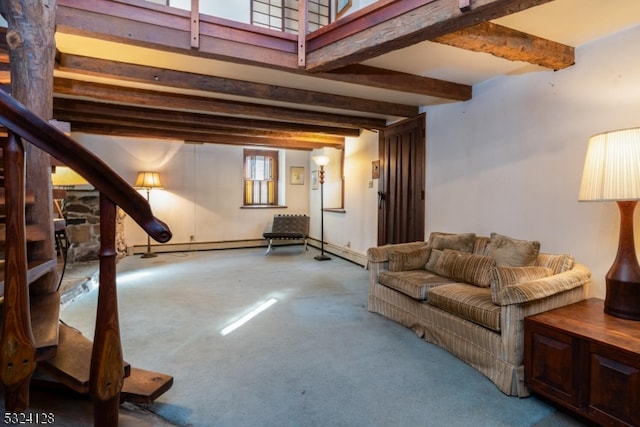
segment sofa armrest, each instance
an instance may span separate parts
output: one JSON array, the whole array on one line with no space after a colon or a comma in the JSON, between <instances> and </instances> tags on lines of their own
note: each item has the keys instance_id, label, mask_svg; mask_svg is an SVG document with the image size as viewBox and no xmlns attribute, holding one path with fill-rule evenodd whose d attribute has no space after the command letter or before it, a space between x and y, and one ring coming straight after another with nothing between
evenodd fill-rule
<instances>
[{"instance_id":1,"label":"sofa armrest","mask_svg":"<svg viewBox=\"0 0 640 427\"><path fill-rule=\"evenodd\" d=\"M543 278L508 286L500 290L499 297L502 305L520 304L545 298L560 293L585 285L591 281L591 271L585 266L576 262L573 268L564 272Z\"/></svg>"},{"instance_id":2,"label":"sofa armrest","mask_svg":"<svg viewBox=\"0 0 640 427\"><path fill-rule=\"evenodd\" d=\"M392 244L376 247L369 248L367 251L368 262L371 263L388 262L389 258L389 253L394 252L409 252L426 246L427 242L417 241L419 242L402 243L396 244Z\"/></svg>"}]
</instances>

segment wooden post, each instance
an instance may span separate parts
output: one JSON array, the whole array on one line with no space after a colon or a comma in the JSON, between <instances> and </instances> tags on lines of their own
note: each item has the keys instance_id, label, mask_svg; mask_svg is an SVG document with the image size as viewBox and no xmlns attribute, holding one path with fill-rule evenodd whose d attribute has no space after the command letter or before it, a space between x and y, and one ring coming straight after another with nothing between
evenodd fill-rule
<instances>
[{"instance_id":1,"label":"wooden post","mask_svg":"<svg viewBox=\"0 0 640 427\"><path fill-rule=\"evenodd\" d=\"M119 326L116 283L116 260L117 254L115 244L116 205L104 195L100 193L100 261L99 284L96 320L91 362L89 386L94 408L94 426L114 427L118 425L120 397L124 379L124 368Z\"/></svg>"},{"instance_id":2,"label":"wooden post","mask_svg":"<svg viewBox=\"0 0 640 427\"><path fill-rule=\"evenodd\" d=\"M55 56L55 22L56 0L1 0L0 11L8 23L7 42L9 49L11 76L11 95L43 120L51 120L53 108L53 75ZM39 224L50 238L40 242L35 242L30 247L30 257L37 259L54 259L56 255L54 240L50 156L28 143L26 149L26 186L38 194L35 203L28 213L27 222ZM41 293L55 292L58 283L57 270L44 276L30 287Z\"/></svg>"},{"instance_id":3,"label":"wooden post","mask_svg":"<svg viewBox=\"0 0 640 427\"><path fill-rule=\"evenodd\" d=\"M25 197L24 182L24 148L20 139L13 132L9 132L9 138L3 149L4 155L6 224L5 273L3 320L0 341L0 379L5 388L5 412L21 412L27 409L29 401L29 383L36 365L35 358L35 343L31 327L27 276L26 231L24 208Z\"/></svg>"},{"instance_id":4,"label":"wooden post","mask_svg":"<svg viewBox=\"0 0 640 427\"><path fill-rule=\"evenodd\" d=\"M191 47L194 49L199 49L200 43L200 39L199 35L200 31L199 14L199 0L191 0Z\"/></svg>"},{"instance_id":5,"label":"wooden post","mask_svg":"<svg viewBox=\"0 0 640 427\"><path fill-rule=\"evenodd\" d=\"M307 0L300 0L298 3L298 67L303 68L306 66L306 38L308 30L308 7Z\"/></svg>"}]
</instances>

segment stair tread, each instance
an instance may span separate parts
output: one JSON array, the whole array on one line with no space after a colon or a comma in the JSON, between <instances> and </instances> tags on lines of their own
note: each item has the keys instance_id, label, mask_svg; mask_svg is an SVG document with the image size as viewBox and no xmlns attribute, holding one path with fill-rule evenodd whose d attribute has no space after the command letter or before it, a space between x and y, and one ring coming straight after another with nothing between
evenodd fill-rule
<instances>
[{"instance_id":1,"label":"stair tread","mask_svg":"<svg viewBox=\"0 0 640 427\"><path fill-rule=\"evenodd\" d=\"M32 189L26 189L25 196L25 203L29 205L30 205L34 204L35 200L35 195ZM2 187L0 187L0 205L4 206L5 204L5 189Z\"/></svg>"},{"instance_id":2,"label":"stair tread","mask_svg":"<svg viewBox=\"0 0 640 427\"><path fill-rule=\"evenodd\" d=\"M130 376L125 378L121 395L121 400L141 404L150 404L161 395L171 388L173 384L173 377L169 375L164 374L132 367Z\"/></svg>"},{"instance_id":3,"label":"stair tread","mask_svg":"<svg viewBox=\"0 0 640 427\"><path fill-rule=\"evenodd\" d=\"M59 333L59 323L60 297L59 292L53 292L48 294L35 295L30 297L30 310L33 335L36 343L37 357L38 361L45 360L55 356L58 343Z\"/></svg>"},{"instance_id":4,"label":"stair tread","mask_svg":"<svg viewBox=\"0 0 640 427\"><path fill-rule=\"evenodd\" d=\"M53 271L57 268L57 259L53 259L43 260L32 260L28 262L27 279L27 283L32 283L47 273ZM0 296L4 296L4 282L5 278L4 271L4 260L0 260Z\"/></svg>"},{"instance_id":5,"label":"stair tread","mask_svg":"<svg viewBox=\"0 0 640 427\"><path fill-rule=\"evenodd\" d=\"M92 341L85 337L78 331L67 325L60 323L59 328L59 339L56 356L38 364L39 369L41 367L43 371L37 379L46 382L57 382L66 386L79 393L86 394L89 392L89 382L90 376L91 354L93 345ZM127 362L124 362L125 377L130 375L131 367Z\"/></svg>"},{"instance_id":6,"label":"stair tread","mask_svg":"<svg viewBox=\"0 0 640 427\"><path fill-rule=\"evenodd\" d=\"M40 225L36 224L30 224L26 226L25 234L26 233L27 242L42 241L48 239L48 231ZM0 243L4 243L6 240L6 224L0 224Z\"/></svg>"}]
</instances>

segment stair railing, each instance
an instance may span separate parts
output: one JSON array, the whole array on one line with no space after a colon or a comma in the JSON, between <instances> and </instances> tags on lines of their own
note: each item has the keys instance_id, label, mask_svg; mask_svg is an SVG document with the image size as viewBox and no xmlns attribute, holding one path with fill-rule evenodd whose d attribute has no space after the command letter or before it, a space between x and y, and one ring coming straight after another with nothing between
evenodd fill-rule
<instances>
[{"instance_id":1,"label":"stair railing","mask_svg":"<svg viewBox=\"0 0 640 427\"><path fill-rule=\"evenodd\" d=\"M54 157L79 173L100 192L100 231L101 235L98 301L90 371L89 391L94 403L94 426L117 426L121 393L124 377L124 366L119 326L116 284L116 206L120 207L152 237L159 242L165 243L172 237L168 226L153 216L148 202L134 189L100 159L59 130L31 112L5 92L0 89L0 123L6 127L9 135L4 147L6 216L6 234L4 308L0 344L0 382L5 386L5 412L20 412L27 408L30 379L35 369L35 344L31 327L27 273L25 209L25 154L24 143L30 143Z\"/></svg>"}]
</instances>

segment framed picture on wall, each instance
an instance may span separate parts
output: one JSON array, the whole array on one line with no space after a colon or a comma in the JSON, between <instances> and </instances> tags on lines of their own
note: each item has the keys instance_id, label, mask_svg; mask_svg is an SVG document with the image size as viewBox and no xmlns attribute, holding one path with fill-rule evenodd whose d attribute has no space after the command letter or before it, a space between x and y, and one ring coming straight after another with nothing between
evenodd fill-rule
<instances>
[{"instance_id":1,"label":"framed picture on wall","mask_svg":"<svg viewBox=\"0 0 640 427\"><path fill-rule=\"evenodd\" d=\"M350 8L352 4L352 0L335 0L335 19L339 18Z\"/></svg>"},{"instance_id":2,"label":"framed picture on wall","mask_svg":"<svg viewBox=\"0 0 640 427\"><path fill-rule=\"evenodd\" d=\"M300 167L292 166L290 169L290 183L293 185L304 185L304 174L305 172L304 167Z\"/></svg>"},{"instance_id":3,"label":"framed picture on wall","mask_svg":"<svg viewBox=\"0 0 640 427\"><path fill-rule=\"evenodd\" d=\"M319 188L318 172L319 171L315 170L311 172L311 186L313 190L315 190Z\"/></svg>"}]
</instances>

